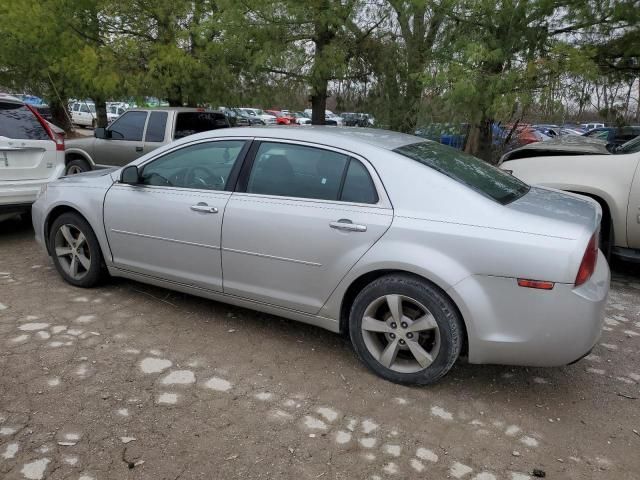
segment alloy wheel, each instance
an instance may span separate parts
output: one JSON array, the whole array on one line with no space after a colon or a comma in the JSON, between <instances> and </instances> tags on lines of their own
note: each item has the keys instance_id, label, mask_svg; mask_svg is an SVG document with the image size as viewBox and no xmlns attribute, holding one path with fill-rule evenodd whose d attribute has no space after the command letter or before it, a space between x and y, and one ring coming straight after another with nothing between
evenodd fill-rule
<instances>
[{"instance_id":1,"label":"alloy wheel","mask_svg":"<svg viewBox=\"0 0 640 480\"><path fill-rule=\"evenodd\" d=\"M414 299L403 295L390 294L378 298L369 304L365 310L361 325L361 331L364 342L369 353L384 367L399 373L414 373L428 368L433 362L437 356L440 348L440 330L434 317L426 307Z\"/></svg>"},{"instance_id":2,"label":"alloy wheel","mask_svg":"<svg viewBox=\"0 0 640 480\"><path fill-rule=\"evenodd\" d=\"M72 175L76 174L83 173L84 170L80 167L76 165L72 165L68 167L66 174L68 175Z\"/></svg>"},{"instance_id":3,"label":"alloy wheel","mask_svg":"<svg viewBox=\"0 0 640 480\"><path fill-rule=\"evenodd\" d=\"M57 230L55 238L55 253L61 266L65 273L75 280L79 280L86 276L91 266L91 254L87 240L84 234L75 226L71 224L64 224Z\"/></svg>"}]
</instances>

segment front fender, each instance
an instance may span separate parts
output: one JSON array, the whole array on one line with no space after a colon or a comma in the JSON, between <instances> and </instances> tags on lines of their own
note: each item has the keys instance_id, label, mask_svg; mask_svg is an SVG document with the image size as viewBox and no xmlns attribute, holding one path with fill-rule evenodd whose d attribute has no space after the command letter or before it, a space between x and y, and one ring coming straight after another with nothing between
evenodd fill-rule
<instances>
[{"instance_id":1,"label":"front fender","mask_svg":"<svg viewBox=\"0 0 640 480\"><path fill-rule=\"evenodd\" d=\"M68 209L73 209L83 216L90 225L94 232L100 245L106 265L112 264L112 256L111 252L104 229L103 212L103 202L108 188L94 188L83 186L65 186L65 188L49 188L46 194L46 200L44 205L37 205L42 211L39 217L42 223L39 227L40 232L42 232L45 245L47 244L46 236L46 232L51 223L52 214L62 207Z\"/></svg>"}]
</instances>

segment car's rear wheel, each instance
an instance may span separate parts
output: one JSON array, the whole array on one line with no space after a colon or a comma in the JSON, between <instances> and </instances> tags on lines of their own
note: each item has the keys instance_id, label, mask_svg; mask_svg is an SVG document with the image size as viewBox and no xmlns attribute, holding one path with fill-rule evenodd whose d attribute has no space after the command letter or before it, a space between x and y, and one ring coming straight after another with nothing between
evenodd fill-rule
<instances>
[{"instance_id":1,"label":"car's rear wheel","mask_svg":"<svg viewBox=\"0 0 640 480\"><path fill-rule=\"evenodd\" d=\"M65 213L56 219L52 225L49 236L49 245L55 267L65 281L75 286L86 288L93 287L101 281L104 275L103 258L98 241L90 225L77 213Z\"/></svg>"},{"instance_id":2,"label":"car's rear wheel","mask_svg":"<svg viewBox=\"0 0 640 480\"><path fill-rule=\"evenodd\" d=\"M354 300L349 319L350 334L354 349L367 366L380 376L393 382L404 384L428 384L436 382L449 371L459 356L462 347L464 331L461 318L454 305L440 290L420 278L408 275L389 275L377 279L364 288Z\"/></svg>"},{"instance_id":3,"label":"car's rear wheel","mask_svg":"<svg viewBox=\"0 0 640 480\"><path fill-rule=\"evenodd\" d=\"M88 162L82 159L76 159L69 162L66 167L65 174L68 175L72 175L85 172L90 170L91 168Z\"/></svg>"}]
</instances>

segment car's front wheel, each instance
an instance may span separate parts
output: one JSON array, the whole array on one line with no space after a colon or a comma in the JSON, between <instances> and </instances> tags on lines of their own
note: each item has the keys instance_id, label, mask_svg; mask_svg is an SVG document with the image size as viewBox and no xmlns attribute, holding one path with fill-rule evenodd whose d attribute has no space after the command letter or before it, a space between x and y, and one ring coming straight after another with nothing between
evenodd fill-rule
<instances>
[{"instance_id":1,"label":"car's front wheel","mask_svg":"<svg viewBox=\"0 0 640 480\"><path fill-rule=\"evenodd\" d=\"M464 331L459 313L450 300L438 289L426 281L410 275L399 274L381 277L368 285L357 296L352 306L349 321L350 335L354 348L359 356L370 369L380 376L395 383L424 385L436 382L450 370L459 356L462 347Z\"/></svg>"},{"instance_id":2,"label":"car's front wheel","mask_svg":"<svg viewBox=\"0 0 640 480\"><path fill-rule=\"evenodd\" d=\"M97 238L87 221L78 214L69 212L61 215L53 222L49 236L49 245L55 267L65 281L75 286L86 288L93 287L101 281L104 275L103 258Z\"/></svg>"}]
</instances>

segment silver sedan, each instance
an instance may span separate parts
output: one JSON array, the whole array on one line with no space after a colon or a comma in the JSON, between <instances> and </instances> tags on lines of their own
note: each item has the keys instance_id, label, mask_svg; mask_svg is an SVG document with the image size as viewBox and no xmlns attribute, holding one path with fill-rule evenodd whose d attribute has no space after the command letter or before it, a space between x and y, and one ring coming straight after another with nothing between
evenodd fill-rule
<instances>
[{"instance_id":1,"label":"silver sedan","mask_svg":"<svg viewBox=\"0 0 640 480\"><path fill-rule=\"evenodd\" d=\"M596 201L529 185L465 153L409 135L371 129L291 128L256 128L207 132L182 139L146 155L123 168L95 171L63 178L42 191L32 210L36 235L66 282L79 287L94 287L107 273L278 315L349 335L359 358L378 375L397 383L429 384L444 376L462 354L469 362L553 367L574 362L588 353L600 335L609 283L609 268L597 245L601 210Z\"/></svg>"}]
</instances>

